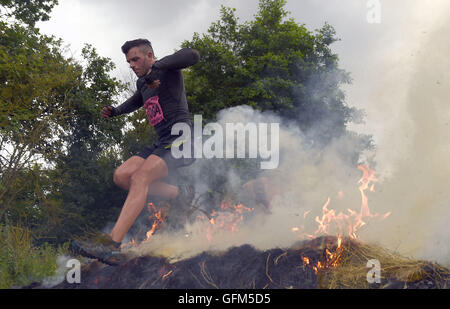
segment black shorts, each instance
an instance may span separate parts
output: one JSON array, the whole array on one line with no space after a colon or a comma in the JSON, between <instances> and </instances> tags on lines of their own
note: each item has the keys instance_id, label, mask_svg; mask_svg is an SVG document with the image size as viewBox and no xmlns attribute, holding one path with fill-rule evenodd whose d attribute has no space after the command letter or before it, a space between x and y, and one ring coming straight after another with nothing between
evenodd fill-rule
<instances>
[{"instance_id":1,"label":"black shorts","mask_svg":"<svg viewBox=\"0 0 450 309\"><path fill-rule=\"evenodd\" d=\"M176 169L182 167L188 166L194 163L196 159L192 157L194 157L194 151L193 130L191 130L191 154L192 158L174 158L171 151L172 147L178 147L181 151L186 144L178 142L174 143L181 135L166 135L158 139L153 145L144 147L140 152L136 154L138 156L142 158L146 159L152 154L157 156L164 160L169 170Z\"/></svg>"}]
</instances>

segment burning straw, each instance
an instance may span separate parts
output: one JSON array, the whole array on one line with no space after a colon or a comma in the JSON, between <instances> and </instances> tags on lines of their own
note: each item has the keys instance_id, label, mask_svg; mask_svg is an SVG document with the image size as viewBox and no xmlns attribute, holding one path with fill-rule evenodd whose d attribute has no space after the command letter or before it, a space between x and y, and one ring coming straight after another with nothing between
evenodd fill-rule
<instances>
[{"instance_id":1,"label":"burning straw","mask_svg":"<svg viewBox=\"0 0 450 309\"><path fill-rule=\"evenodd\" d=\"M437 264L424 261L411 259L385 249L377 245L364 243L350 239L344 239L340 254L340 259L336 266L322 269L318 273L318 284L320 288L334 289L361 288L443 288L448 288L450 274L449 270ZM380 277L380 284L372 283L367 279L370 268L367 267L367 262L374 259L378 260L381 266Z\"/></svg>"}]
</instances>

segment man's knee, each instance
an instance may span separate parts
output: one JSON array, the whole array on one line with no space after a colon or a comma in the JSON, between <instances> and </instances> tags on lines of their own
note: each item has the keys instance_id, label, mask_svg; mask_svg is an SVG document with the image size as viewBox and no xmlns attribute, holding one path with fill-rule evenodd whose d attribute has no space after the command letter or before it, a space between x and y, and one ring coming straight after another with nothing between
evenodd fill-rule
<instances>
[{"instance_id":1,"label":"man's knee","mask_svg":"<svg viewBox=\"0 0 450 309\"><path fill-rule=\"evenodd\" d=\"M129 187L130 181L132 174L136 172L143 163L144 161L145 160L139 157L132 157L121 165L120 167L116 169L113 176L113 180L116 185L123 188L128 189Z\"/></svg>"},{"instance_id":2,"label":"man's knee","mask_svg":"<svg viewBox=\"0 0 450 309\"><path fill-rule=\"evenodd\" d=\"M130 177L131 185L136 184L144 185L148 185L153 182L166 176L167 176L168 172L167 166L164 161L156 157L147 162L134 172Z\"/></svg>"},{"instance_id":3,"label":"man's knee","mask_svg":"<svg viewBox=\"0 0 450 309\"><path fill-rule=\"evenodd\" d=\"M137 170L137 171L133 173L130 177L130 184L142 184L146 183L146 179L145 174L141 171Z\"/></svg>"},{"instance_id":4,"label":"man's knee","mask_svg":"<svg viewBox=\"0 0 450 309\"><path fill-rule=\"evenodd\" d=\"M125 171L127 170L121 169L120 167L114 171L113 179L114 183L118 186L122 186L128 182L132 174L132 173Z\"/></svg>"}]
</instances>

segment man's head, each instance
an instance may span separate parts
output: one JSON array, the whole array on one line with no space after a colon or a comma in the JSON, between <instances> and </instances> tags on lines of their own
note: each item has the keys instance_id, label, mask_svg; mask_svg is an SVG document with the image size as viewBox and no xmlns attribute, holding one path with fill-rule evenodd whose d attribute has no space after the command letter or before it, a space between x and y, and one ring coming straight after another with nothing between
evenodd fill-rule
<instances>
[{"instance_id":1,"label":"man's head","mask_svg":"<svg viewBox=\"0 0 450 309\"><path fill-rule=\"evenodd\" d=\"M148 40L144 39L135 39L137 40L128 41L121 47L122 51L126 56L126 60L130 65L130 67L135 73L138 77L143 77L148 73L152 66L155 61L154 56L153 50L151 44Z\"/></svg>"}]
</instances>

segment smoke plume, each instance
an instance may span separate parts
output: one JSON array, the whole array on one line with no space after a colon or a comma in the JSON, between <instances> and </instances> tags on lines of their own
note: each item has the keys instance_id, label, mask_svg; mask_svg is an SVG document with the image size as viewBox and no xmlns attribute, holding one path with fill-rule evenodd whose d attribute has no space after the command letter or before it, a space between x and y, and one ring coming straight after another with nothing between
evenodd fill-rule
<instances>
[{"instance_id":1,"label":"smoke plume","mask_svg":"<svg viewBox=\"0 0 450 309\"><path fill-rule=\"evenodd\" d=\"M450 89L450 61L448 57L450 50L450 41L447 34L450 29L449 15L450 7L447 2L437 1L430 7L423 3L417 6L417 14L409 19L402 48L392 49L385 59L386 73L378 82L368 112L374 112L385 127L383 137L377 144L377 160L380 174L384 180L373 200L374 205L384 205L392 210L392 216L378 232L373 234L371 238L406 255L434 260L448 266L450 262L449 226L450 222L450 195L448 191L450 180L450 106L448 100Z\"/></svg>"},{"instance_id":2,"label":"smoke plume","mask_svg":"<svg viewBox=\"0 0 450 309\"><path fill-rule=\"evenodd\" d=\"M275 191L268 211L262 211L262 205L257 205L251 210L243 210L243 219L232 229L226 226L214 225L199 211L183 230L176 232L158 232L148 241L135 248L131 248L130 252L140 255L150 254L160 255L174 259L183 259L205 251L223 251L232 246L249 244L261 250L280 247L285 248L305 239L307 234L312 235L317 228L315 217L321 215L322 207L329 197L332 201L329 208L342 212L349 208L359 212L361 200L358 184L361 174L356 165L350 165L349 156L353 156L357 147L351 135L345 135L334 141L325 148L315 149L307 142L299 128L270 113L262 113L247 106L239 106L219 112L217 122L224 127L226 123L280 123L279 142L280 162L277 169L269 170L262 170L256 178L266 177L270 182L268 189ZM224 175L227 180L227 190L243 193L247 190L242 187L246 181L239 170L230 169L225 159L212 163L208 159L199 160L185 171L200 194L212 189L203 172L211 169L211 164L214 164L214 173ZM202 205L202 210L207 213L212 212L207 205ZM220 221L220 211L215 221ZM253 206L243 203L248 208ZM239 197L234 202L240 202Z\"/></svg>"}]
</instances>

